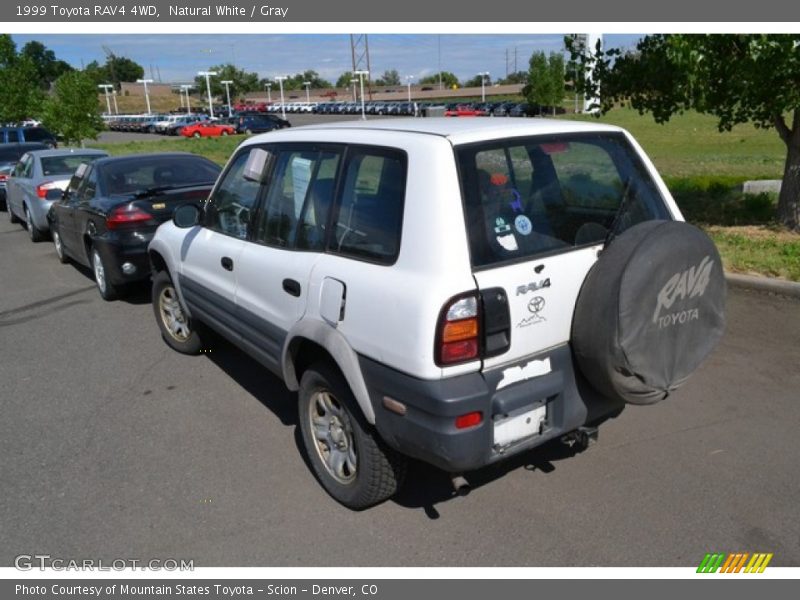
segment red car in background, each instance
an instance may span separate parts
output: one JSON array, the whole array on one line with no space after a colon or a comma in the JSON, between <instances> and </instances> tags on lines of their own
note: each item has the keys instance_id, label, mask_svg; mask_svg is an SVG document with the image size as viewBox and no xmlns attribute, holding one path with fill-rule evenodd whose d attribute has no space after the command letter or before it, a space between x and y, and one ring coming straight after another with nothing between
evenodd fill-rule
<instances>
[{"instance_id":1,"label":"red car in background","mask_svg":"<svg viewBox=\"0 0 800 600\"><path fill-rule=\"evenodd\" d=\"M473 105L467 104L461 104L454 107L448 107L444 114L447 117L470 117L481 116L481 112L476 109Z\"/></svg>"},{"instance_id":2,"label":"red car in background","mask_svg":"<svg viewBox=\"0 0 800 600\"><path fill-rule=\"evenodd\" d=\"M215 137L231 135L235 134L235 128L229 124L209 122L198 122L183 127L180 131L181 135L185 137L192 137L196 138L207 137Z\"/></svg>"}]
</instances>

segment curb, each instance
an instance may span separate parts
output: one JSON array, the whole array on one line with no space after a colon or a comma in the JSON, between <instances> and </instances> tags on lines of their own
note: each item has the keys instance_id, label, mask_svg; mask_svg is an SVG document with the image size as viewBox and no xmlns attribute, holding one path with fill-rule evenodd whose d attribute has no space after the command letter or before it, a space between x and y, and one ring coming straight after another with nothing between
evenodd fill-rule
<instances>
[{"instance_id":1,"label":"curb","mask_svg":"<svg viewBox=\"0 0 800 600\"><path fill-rule=\"evenodd\" d=\"M771 278L744 275L725 272L725 277L727 282L730 286L793 297L800 298L800 283L790 281Z\"/></svg>"}]
</instances>

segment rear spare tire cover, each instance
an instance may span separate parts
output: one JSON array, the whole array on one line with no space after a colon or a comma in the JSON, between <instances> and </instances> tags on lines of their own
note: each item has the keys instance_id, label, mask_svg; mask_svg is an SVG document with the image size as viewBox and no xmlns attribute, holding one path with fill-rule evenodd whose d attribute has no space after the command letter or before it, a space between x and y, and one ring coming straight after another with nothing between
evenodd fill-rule
<instances>
[{"instance_id":1,"label":"rear spare tire cover","mask_svg":"<svg viewBox=\"0 0 800 600\"><path fill-rule=\"evenodd\" d=\"M572 329L573 348L578 365L588 381L602 394L636 404L650 404L664 399L681 386L713 349L723 334L726 287L720 255L710 238L698 228L682 222L666 221L649 221L635 225L618 237L605 249L587 277L577 300Z\"/></svg>"}]
</instances>

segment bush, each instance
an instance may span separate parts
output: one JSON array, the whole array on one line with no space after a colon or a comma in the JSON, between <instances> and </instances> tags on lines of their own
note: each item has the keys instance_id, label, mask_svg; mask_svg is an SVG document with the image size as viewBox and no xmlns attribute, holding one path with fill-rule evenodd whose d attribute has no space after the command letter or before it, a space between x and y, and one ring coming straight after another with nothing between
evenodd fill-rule
<instances>
[{"instance_id":1,"label":"bush","mask_svg":"<svg viewBox=\"0 0 800 600\"><path fill-rule=\"evenodd\" d=\"M713 177L699 176L685 179L669 181L668 187L687 221L711 225L753 225L766 224L774 221L778 194L763 193L759 194L744 194L741 190L741 180L733 177Z\"/></svg>"}]
</instances>

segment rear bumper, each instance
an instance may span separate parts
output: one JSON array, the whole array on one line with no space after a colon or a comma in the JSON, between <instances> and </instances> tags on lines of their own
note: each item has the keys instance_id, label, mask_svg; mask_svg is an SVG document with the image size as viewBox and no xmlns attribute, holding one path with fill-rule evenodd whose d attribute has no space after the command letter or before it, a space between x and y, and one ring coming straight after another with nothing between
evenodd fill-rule
<instances>
[{"instance_id":1,"label":"rear bumper","mask_svg":"<svg viewBox=\"0 0 800 600\"><path fill-rule=\"evenodd\" d=\"M106 276L112 284L117 285L145 280L149 278L151 274L149 256L146 248L153 237L153 233L140 233L132 232L118 238L97 238L93 240L93 245L98 251L103 260L106 271Z\"/></svg>"},{"instance_id":2,"label":"rear bumper","mask_svg":"<svg viewBox=\"0 0 800 600\"><path fill-rule=\"evenodd\" d=\"M375 425L383 440L390 446L404 454L429 463L449 472L465 472L511 457L588 424L595 425L620 413L625 404L600 397L575 377L570 347L565 345L538 356L532 356L517 365L510 365L483 373L475 373L434 381L416 379L364 357L360 357L361 367L376 417ZM540 432L517 440L505 446L495 445L494 429L496 421L523 414L542 405L546 406L546 418ZM549 359L552 367L549 373L514 383L498 389L504 371L525 365L533 360ZM455 427L455 417L479 410L483 416L481 423L474 427L460 430ZM384 407L384 396L405 404L406 413L402 416Z\"/></svg>"}]
</instances>

